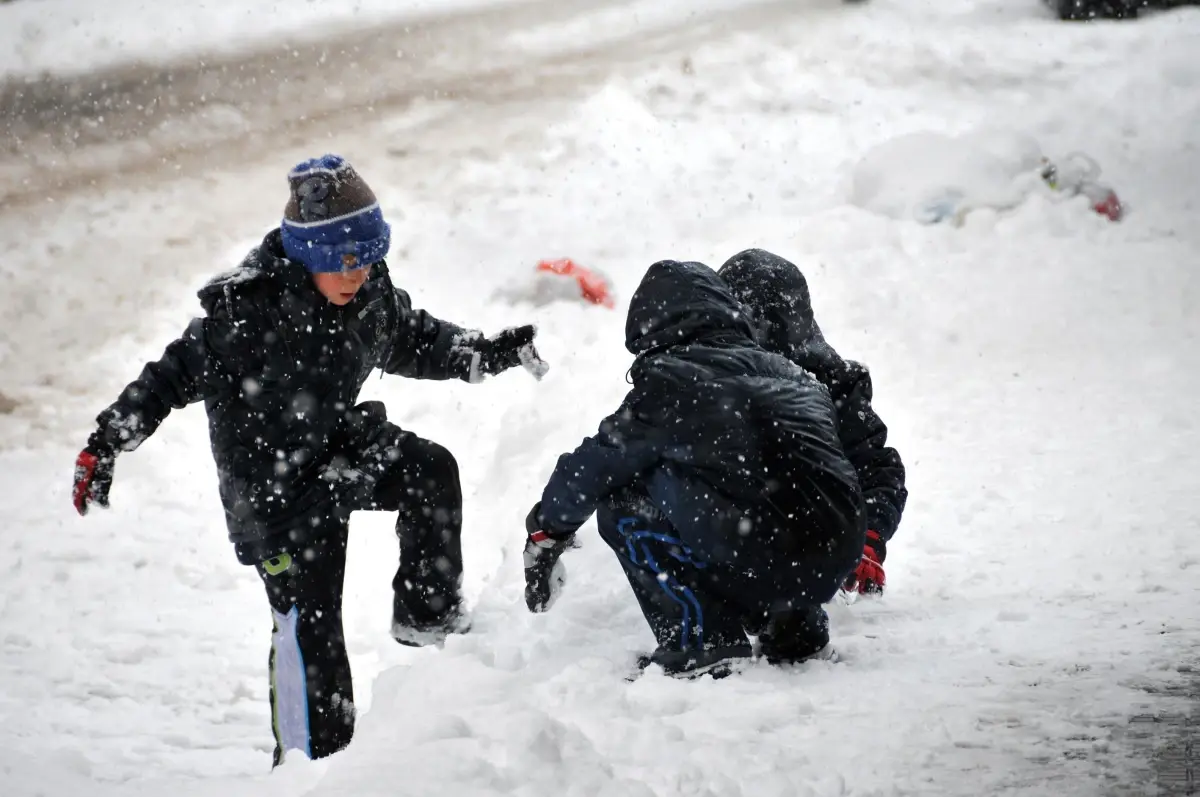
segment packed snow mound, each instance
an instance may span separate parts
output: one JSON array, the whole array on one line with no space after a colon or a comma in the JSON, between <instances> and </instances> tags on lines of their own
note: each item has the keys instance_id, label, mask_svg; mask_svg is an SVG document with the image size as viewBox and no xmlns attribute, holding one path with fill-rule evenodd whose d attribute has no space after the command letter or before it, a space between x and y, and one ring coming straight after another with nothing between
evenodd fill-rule
<instances>
[{"instance_id":1,"label":"packed snow mound","mask_svg":"<svg viewBox=\"0 0 1200 797\"><path fill-rule=\"evenodd\" d=\"M959 220L971 210L986 208L1001 210L1014 208L1033 192L1054 194L1040 177L1044 156L1037 141L1016 131L985 130L955 137L933 132L912 133L884 142L868 152L854 169L850 202L867 210L895 219L914 219L923 223L934 223L948 219Z\"/></svg>"},{"instance_id":2,"label":"packed snow mound","mask_svg":"<svg viewBox=\"0 0 1200 797\"><path fill-rule=\"evenodd\" d=\"M515 278L505 283L494 293L493 298L510 304L529 303L539 307L562 301L613 308L615 304L611 279L601 271L583 266L568 258L540 260L535 269L526 278Z\"/></svg>"}]
</instances>

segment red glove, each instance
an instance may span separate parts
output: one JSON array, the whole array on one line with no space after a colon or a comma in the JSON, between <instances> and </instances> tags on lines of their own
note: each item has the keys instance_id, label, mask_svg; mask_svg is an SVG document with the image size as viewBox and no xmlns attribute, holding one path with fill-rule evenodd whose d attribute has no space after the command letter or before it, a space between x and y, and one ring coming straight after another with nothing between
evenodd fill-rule
<instances>
[{"instance_id":1,"label":"red glove","mask_svg":"<svg viewBox=\"0 0 1200 797\"><path fill-rule=\"evenodd\" d=\"M861 559L856 569L846 580L842 588L848 592L856 592L866 595L878 595L883 593L886 581L885 573L881 563L882 557L883 542L879 534L874 531L867 531L867 539Z\"/></svg>"},{"instance_id":2,"label":"red glove","mask_svg":"<svg viewBox=\"0 0 1200 797\"><path fill-rule=\"evenodd\" d=\"M80 515L85 515L93 503L105 508L109 506L108 495L112 481L115 456L113 452L95 444L89 444L77 457L74 474L73 503Z\"/></svg>"}]
</instances>

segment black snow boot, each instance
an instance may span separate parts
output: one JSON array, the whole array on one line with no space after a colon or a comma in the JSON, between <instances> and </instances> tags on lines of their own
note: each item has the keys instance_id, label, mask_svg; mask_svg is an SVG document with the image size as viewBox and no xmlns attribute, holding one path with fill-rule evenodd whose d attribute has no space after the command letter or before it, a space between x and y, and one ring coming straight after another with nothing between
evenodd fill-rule
<instances>
[{"instance_id":1,"label":"black snow boot","mask_svg":"<svg viewBox=\"0 0 1200 797\"><path fill-rule=\"evenodd\" d=\"M450 634L464 634L470 631L471 624L469 618L462 609L461 602L456 602L444 613L436 617L430 617L426 612L413 612L400 592L396 592L391 633L396 641L403 645L417 647L442 644Z\"/></svg>"},{"instance_id":2,"label":"black snow boot","mask_svg":"<svg viewBox=\"0 0 1200 797\"><path fill-rule=\"evenodd\" d=\"M659 665L667 675L678 678L691 679L707 676L717 679L726 677L737 671L739 664L750 660L753 650L747 641L743 644L735 644L698 650L672 650L659 647L652 654L639 656L637 663L639 672L652 665Z\"/></svg>"},{"instance_id":3,"label":"black snow boot","mask_svg":"<svg viewBox=\"0 0 1200 797\"><path fill-rule=\"evenodd\" d=\"M461 578L461 552L456 544L446 547L454 549L449 554L440 546L423 545L425 556L418 558L405 545L402 537L401 563L393 580L394 601L393 608L392 636L401 644L418 647L443 643L448 634L465 633L470 629L469 619L465 614L459 589Z\"/></svg>"},{"instance_id":4,"label":"black snow boot","mask_svg":"<svg viewBox=\"0 0 1200 797\"><path fill-rule=\"evenodd\" d=\"M835 654L830 646L828 616L821 605L808 605L773 613L758 637L760 653L769 663L780 665L793 664L815 659L835 659Z\"/></svg>"}]
</instances>

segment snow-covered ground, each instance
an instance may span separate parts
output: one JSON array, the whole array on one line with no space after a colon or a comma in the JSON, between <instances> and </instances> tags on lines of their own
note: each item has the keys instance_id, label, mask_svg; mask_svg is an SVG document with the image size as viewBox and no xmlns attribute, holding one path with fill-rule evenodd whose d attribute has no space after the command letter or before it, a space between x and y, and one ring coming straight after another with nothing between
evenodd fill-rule
<instances>
[{"instance_id":1,"label":"snow-covered ground","mask_svg":"<svg viewBox=\"0 0 1200 797\"><path fill-rule=\"evenodd\" d=\"M0 74L32 75L37 73L72 74L139 61L152 63L192 56L234 53L274 37L308 41L385 22L471 8L499 5L514 0L274 0L250 2L243 0L206 0L186 3L143 0L105 0L101 3L84 0L23 0L0 8Z\"/></svg>"},{"instance_id":2,"label":"snow-covered ground","mask_svg":"<svg viewBox=\"0 0 1200 797\"><path fill-rule=\"evenodd\" d=\"M1200 518L1194 500L1200 445L1194 411L1200 298L1200 154L1191 138L1200 121L1200 14L1192 8L1130 24L1063 26L1034 2L883 0L854 5L781 2L761 29L725 31L568 101L436 102L305 145L263 153L256 163L88 193L0 213L0 318L0 734L0 795L185 795L707 795L1095 795L1123 786L1154 794L1124 731L1132 714L1178 707L1146 690L1176 680L1196 649ZM488 329L534 319L551 373L540 384L516 372L477 386L372 379L363 398L384 398L393 419L456 452L466 487L466 566L477 631L438 650L403 650L386 636L395 545L387 515L356 516L347 578L346 624L362 715L354 745L328 763L291 762L268 777L270 738L265 675L270 619L257 577L236 564L225 537L200 407L177 413L146 446L119 461L111 511L79 519L69 507L70 467L96 413L198 310L192 292L209 274L226 268L278 218L290 164L329 148L350 157L377 190L396 230L391 273L431 312ZM529 616L520 597L523 519L560 452L576 444L624 394L623 305L648 263L666 257L719 262L749 245L770 248L799 262L811 281L818 317L832 343L873 368L879 409L909 467L910 506L888 556L889 592L881 601L831 607L840 663L754 671L717 682L624 681L632 657L652 643L614 560L593 535L567 559L571 583L550 614ZM1081 148L1098 160L1130 209L1122 224L1034 192L1012 210L976 210L957 227L880 216L851 202L861 159L904 133L971 134L982 128L1018 131L1051 156ZM617 312L565 302L543 306L504 299L542 257L570 256L610 274L619 292Z\"/></svg>"},{"instance_id":3,"label":"snow-covered ground","mask_svg":"<svg viewBox=\"0 0 1200 797\"><path fill-rule=\"evenodd\" d=\"M0 5L0 76L32 77L44 73L67 76L137 63L173 63L191 58L235 55L250 48L283 40L296 43L319 41L330 36L368 30L372 27L494 7L531 4L531 0L211 0L187 3L144 0L21 0L11 5ZM622 36L632 29L712 8L748 5L744 0L625 0L621 2L573 0L579 11L569 25L549 31L537 25L515 38L513 45L532 54L558 51L569 41L582 39L593 43Z\"/></svg>"}]
</instances>

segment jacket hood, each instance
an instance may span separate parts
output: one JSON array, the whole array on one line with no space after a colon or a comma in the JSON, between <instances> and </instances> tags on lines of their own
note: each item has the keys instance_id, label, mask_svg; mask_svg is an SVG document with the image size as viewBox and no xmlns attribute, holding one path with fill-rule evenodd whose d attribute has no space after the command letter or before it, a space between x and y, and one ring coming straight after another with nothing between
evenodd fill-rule
<instances>
[{"instance_id":1,"label":"jacket hood","mask_svg":"<svg viewBox=\"0 0 1200 797\"><path fill-rule=\"evenodd\" d=\"M729 259L718 272L733 294L753 314L759 342L764 348L791 357L814 342L824 340L815 320L808 286L805 278L797 266L782 257L761 249L748 249Z\"/></svg>"},{"instance_id":2,"label":"jacket hood","mask_svg":"<svg viewBox=\"0 0 1200 797\"><path fill-rule=\"evenodd\" d=\"M227 299L231 290L243 284L264 280L274 280L279 284L302 293L311 290L311 279L303 266L289 261L283 247L280 230L276 227L267 234L261 244L250 251L239 265L210 279L197 293L202 305L207 309L223 298Z\"/></svg>"},{"instance_id":3,"label":"jacket hood","mask_svg":"<svg viewBox=\"0 0 1200 797\"><path fill-rule=\"evenodd\" d=\"M712 269L700 263L665 260L651 265L631 299L626 324L626 347L631 353L638 355L690 343L734 343L754 346L754 329L741 306L728 287Z\"/></svg>"}]
</instances>

